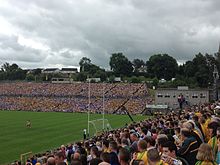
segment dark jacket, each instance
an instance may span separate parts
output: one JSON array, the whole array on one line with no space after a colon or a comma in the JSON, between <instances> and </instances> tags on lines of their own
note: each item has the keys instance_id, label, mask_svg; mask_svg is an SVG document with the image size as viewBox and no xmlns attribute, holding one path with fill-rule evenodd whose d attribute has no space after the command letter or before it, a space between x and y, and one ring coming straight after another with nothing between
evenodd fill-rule
<instances>
[{"instance_id":1,"label":"dark jacket","mask_svg":"<svg viewBox=\"0 0 220 165\"><path fill-rule=\"evenodd\" d=\"M186 139L184 141L182 145L178 151L177 150L177 154L178 156L183 158L186 159L189 164L192 165L196 163L196 156L198 151L199 145L196 139L192 136L191 136Z\"/></svg>"},{"instance_id":2,"label":"dark jacket","mask_svg":"<svg viewBox=\"0 0 220 165\"><path fill-rule=\"evenodd\" d=\"M115 152L111 152L110 155L110 164L113 165L120 165L117 154Z\"/></svg>"}]
</instances>

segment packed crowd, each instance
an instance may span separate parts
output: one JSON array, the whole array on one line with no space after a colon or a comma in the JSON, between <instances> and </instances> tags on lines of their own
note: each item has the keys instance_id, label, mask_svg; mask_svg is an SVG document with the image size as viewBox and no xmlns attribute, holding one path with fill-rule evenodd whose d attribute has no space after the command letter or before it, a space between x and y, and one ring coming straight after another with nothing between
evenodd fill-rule
<instances>
[{"instance_id":1,"label":"packed crowd","mask_svg":"<svg viewBox=\"0 0 220 165\"><path fill-rule=\"evenodd\" d=\"M85 112L89 108L91 112L96 113L101 113L103 108L103 94L104 96L104 107L106 113L114 113L115 110L123 104L124 104L124 107L134 114L139 113L143 110L147 101L147 89L146 84L136 83L138 84L120 83L113 83L115 84L107 83L104 84L100 83L90 83L92 84L84 83L63 84L41 83L31 83L20 82L16 83L0 83L0 109L7 110L15 110L36 111L49 112L53 111L60 112ZM89 93L89 85L90 87L90 106L88 97Z\"/></svg>"},{"instance_id":2,"label":"packed crowd","mask_svg":"<svg viewBox=\"0 0 220 165\"><path fill-rule=\"evenodd\" d=\"M130 165L200 165L215 165L220 164L220 118L217 118L219 114L215 114L214 108L217 106L217 102L213 104L205 104L200 107L188 107L181 112L171 112L165 115L160 115L145 120L138 123L133 123L122 128L102 133L101 135L90 138L83 141L72 144L64 145L54 151L49 151L43 154L36 155L27 160L26 165L65 165L69 164L74 165ZM16 161L13 165L20 165L22 162Z\"/></svg>"},{"instance_id":3,"label":"packed crowd","mask_svg":"<svg viewBox=\"0 0 220 165\"><path fill-rule=\"evenodd\" d=\"M106 97L128 97L133 96L133 92L142 86L142 84L140 83L103 83L81 83L75 82L77 83L65 84L42 83L26 82L13 82L9 83L0 83L0 95L9 96L34 96L32 97L41 96L45 96L70 97L74 97L77 95L84 96L88 96L89 87L90 85L91 96L102 96L103 94L103 88L106 93ZM117 93L114 92L117 91ZM140 95L135 95L138 96Z\"/></svg>"}]
</instances>

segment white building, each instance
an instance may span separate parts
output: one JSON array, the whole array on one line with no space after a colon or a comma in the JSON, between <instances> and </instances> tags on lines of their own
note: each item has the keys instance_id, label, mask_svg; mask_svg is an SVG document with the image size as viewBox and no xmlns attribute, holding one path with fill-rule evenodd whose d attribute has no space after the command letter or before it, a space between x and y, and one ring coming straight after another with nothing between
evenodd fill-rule
<instances>
[{"instance_id":1,"label":"white building","mask_svg":"<svg viewBox=\"0 0 220 165\"><path fill-rule=\"evenodd\" d=\"M170 108L178 108L179 106L178 100L178 96L182 94L185 99L185 104L192 105L197 105L205 103L208 103L210 100L210 91L207 89L190 89L187 87L178 87L177 89L167 88L165 88L157 89L155 93L155 104L158 105L166 105Z\"/></svg>"}]
</instances>

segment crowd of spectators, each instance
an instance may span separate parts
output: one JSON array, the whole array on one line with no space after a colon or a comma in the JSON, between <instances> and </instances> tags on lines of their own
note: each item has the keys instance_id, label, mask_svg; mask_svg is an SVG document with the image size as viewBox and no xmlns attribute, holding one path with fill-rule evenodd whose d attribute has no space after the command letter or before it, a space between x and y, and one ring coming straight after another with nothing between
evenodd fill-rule
<instances>
[{"instance_id":1,"label":"crowd of spectators","mask_svg":"<svg viewBox=\"0 0 220 165\"><path fill-rule=\"evenodd\" d=\"M103 89L105 90L107 98L108 97L126 97L133 96L133 92L142 86L142 84L140 83L88 83L84 83L80 82L65 84L41 83L27 82L12 82L10 83L0 83L0 95L9 96L45 96L70 97L74 97L77 95L84 96L88 96L89 85L90 86L91 96L102 96L103 94Z\"/></svg>"},{"instance_id":2,"label":"crowd of spectators","mask_svg":"<svg viewBox=\"0 0 220 165\"><path fill-rule=\"evenodd\" d=\"M104 97L104 107L106 113L114 113L115 110L123 104L125 108L129 111L134 114L140 113L145 107L147 100L147 89L146 84L140 83L128 84L130 83L78 83L66 84L38 83L16 82L11 83L0 83L0 109L7 110L23 110L28 111L55 112L85 112L89 109L93 113L101 113L103 108L103 95ZM89 102L89 90L90 92L90 105Z\"/></svg>"},{"instance_id":3,"label":"crowd of spectators","mask_svg":"<svg viewBox=\"0 0 220 165\"><path fill-rule=\"evenodd\" d=\"M94 165L168 165L215 165L220 164L220 120L217 113L216 115L214 109L218 103L213 104L205 104L199 107L198 106L188 107L181 112L177 111L169 113L165 115L158 115L140 122L131 124L119 129L109 131L82 141L66 145L67 146L61 145L61 147L53 151L48 151L43 154L37 154L30 158L26 163L28 165L85 165L89 164ZM19 165L22 163L17 161L13 165Z\"/></svg>"}]
</instances>

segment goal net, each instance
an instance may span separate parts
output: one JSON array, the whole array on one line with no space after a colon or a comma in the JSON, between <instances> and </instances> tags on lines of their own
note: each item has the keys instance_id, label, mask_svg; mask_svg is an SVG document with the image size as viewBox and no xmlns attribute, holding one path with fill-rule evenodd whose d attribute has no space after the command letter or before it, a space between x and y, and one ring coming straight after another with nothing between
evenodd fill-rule
<instances>
[{"instance_id":1,"label":"goal net","mask_svg":"<svg viewBox=\"0 0 220 165\"><path fill-rule=\"evenodd\" d=\"M21 162L25 164L25 163L29 157L30 158L32 155L32 151L29 152L25 153L24 153L20 155L20 158Z\"/></svg>"},{"instance_id":2,"label":"goal net","mask_svg":"<svg viewBox=\"0 0 220 165\"><path fill-rule=\"evenodd\" d=\"M112 130L112 128L108 120L106 119L95 119L97 120L93 120L89 121L90 128L90 132L91 136L93 134L97 135L102 132L104 131L108 131Z\"/></svg>"}]
</instances>

